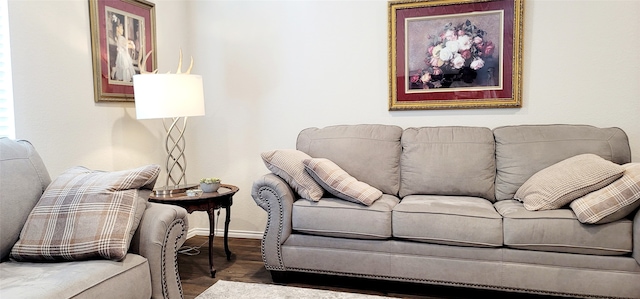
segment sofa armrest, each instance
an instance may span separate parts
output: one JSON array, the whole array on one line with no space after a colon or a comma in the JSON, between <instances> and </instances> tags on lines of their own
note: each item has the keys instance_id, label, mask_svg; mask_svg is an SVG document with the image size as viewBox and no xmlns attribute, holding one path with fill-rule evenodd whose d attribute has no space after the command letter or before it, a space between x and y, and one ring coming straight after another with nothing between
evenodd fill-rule
<instances>
[{"instance_id":1,"label":"sofa armrest","mask_svg":"<svg viewBox=\"0 0 640 299\"><path fill-rule=\"evenodd\" d=\"M251 194L255 202L268 213L268 217L264 235L263 236L261 249L266 270L278 270L282 271L286 270L282 258L281 246L291 234L292 228L292 213L293 203L296 199L295 194L287 183L275 174L266 174L259 179L254 181Z\"/></svg>"},{"instance_id":2,"label":"sofa armrest","mask_svg":"<svg viewBox=\"0 0 640 299\"><path fill-rule=\"evenodd\" d=\"M640 209L635 211L637 212L636 213L633 220L633 252L632 254L639 265L640 263Z\"/></svg>"},{"instance_id":3,"label":"sofa armrest","mask_svg":"<svg viewBox=\"0 0 640 299\"><path fill-rule=\"evenodd\" d=\"M131 242L130 251L141 255L147 258L151 272L152 294L152 298L183 298L183 293L178 270L177 259L178 250L186 240L188 225L187 211L183 207L147 202L145 211L138 227Z\"/></svg>"}]
</instances>

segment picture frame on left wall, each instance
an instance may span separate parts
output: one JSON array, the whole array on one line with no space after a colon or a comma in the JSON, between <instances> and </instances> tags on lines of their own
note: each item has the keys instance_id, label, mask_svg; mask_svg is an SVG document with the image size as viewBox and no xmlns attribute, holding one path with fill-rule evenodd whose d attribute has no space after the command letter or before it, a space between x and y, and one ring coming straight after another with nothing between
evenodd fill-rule
<instances>
[{"instance_id":1,"label":"picture frame on left wall","mask_svg":"<svg viewBox=\"0 0 640 299\"><path fill-rule=\"evenodd\" d=\"M155 30L156 26L155 19L155 4L142 0L89 0L91 40L93 63L94 98L95 102L134 102L133 75L139 74L141 67L150 72L157 68L157 51ZM145 61L145 55L151 54ZM143 60L146 64L143 67Z\"/></svg>"}]
</instances>

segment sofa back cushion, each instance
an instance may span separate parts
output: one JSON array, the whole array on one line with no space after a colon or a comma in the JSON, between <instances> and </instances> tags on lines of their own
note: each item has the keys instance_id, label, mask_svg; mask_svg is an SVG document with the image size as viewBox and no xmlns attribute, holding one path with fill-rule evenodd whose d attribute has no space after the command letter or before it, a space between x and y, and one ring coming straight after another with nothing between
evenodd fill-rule
<instances>
[{"instance_id":1,"label":"sofa back cushion","mask_svg":"<svg viewBox=\"0 0 640 299\"><path fill-rule=\"evenodd\" d=\"M0 138L0 237L0 257L3 261L10 252L12 247L17 240L29 214L38 201L51 180L47 170L42 160L32 145L26 141L16 141L6 138Z\"/></svg>"},{"instance_id":2,"label":"sofa back cushion","mask_svg":"<svg viewBox=\"0 0 640 299\"><path fill-rule=\"evenodd\" d=\"M559 162L577 155L591 153L618 164L630 163L631 153L627 136L620 128L600 128L584 125L522 125L520 126L508 126L495 128L493 131L496 143L496 163L497 167L496 186L496 200L502 200L513 199L514 195L520 186L533 175L539 171Z\"/></svg>"},{"instance_id":3,"label":"sofa back cushion","mask_svg":"<svg viewBox=\"0 0 640 299\"><path fill-rule=\"evenodd\" d=\"M495 160L495 144L492 131L488 128L478 127L424 127L420 128L409 128L405 130L402 137L401 180L400 197L419 194L432 195L472 196L481 197L494 201L494 185L496 169Z\"/></svg>"},{"instance_id":4,"label":"sofa back cushion","mask_svg":"<svg viewBox=\"0 0 640 299\"><path fill-rule=\"evenodd\" d=\"M400 184L400 163L401 147L400 140L403 129L397 126L373 124L364 124L362 125L343 125L320 128L309 128L302 130L298 136L296 148L315 158L326 158L333 162L353 177L387 194L397 195Z\"/></svg>"}]
</instances>

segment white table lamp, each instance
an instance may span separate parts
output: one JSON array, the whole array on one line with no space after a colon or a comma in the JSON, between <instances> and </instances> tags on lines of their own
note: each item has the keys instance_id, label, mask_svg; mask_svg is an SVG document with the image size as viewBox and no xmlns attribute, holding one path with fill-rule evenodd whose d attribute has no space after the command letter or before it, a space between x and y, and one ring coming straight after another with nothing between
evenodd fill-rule
<instances>
[{"instance_id":1,"label":"white table lamp","mask_svg":"<svg viewBox=\"0 0 640 299\"><path fill-rule=\"evenodd\" d=\"M201 76L188 74L160 74L148 73L146 74L134 75L133 80L137 119L147 119L162 118L164 127L166 131L165 142L166 157L165 168L167 175L164 188L156 190L156 195L164 195L183 191L188 188L185 174L187 165L184 152L186 143L184 136L188 117L205 115L203 84ZM182 118L182 125L178 124ZM166 121L172 122L169 126Z\"/></svg>"}]
</instances>

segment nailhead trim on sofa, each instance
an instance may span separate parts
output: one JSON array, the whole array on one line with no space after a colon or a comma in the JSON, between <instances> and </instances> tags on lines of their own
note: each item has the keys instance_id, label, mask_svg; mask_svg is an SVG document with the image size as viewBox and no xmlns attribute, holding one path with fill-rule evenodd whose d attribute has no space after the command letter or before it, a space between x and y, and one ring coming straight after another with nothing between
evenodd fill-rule
<instances>
[{"instance_id":1,"label":"nailhead trim on sofa","mask_svg":"<svg viewBox=\"0 0 640 299\"><path fill-rule=\"evenodd\" d=\"M505 287L500 287L478 284L462 283L445 281L422 279L416 279L378 275L371 275L342 272L335 272L331 271L297 268L287 268L287 271L296 272L300 272L320 274L328 275L345 276L370 279L378 279L404 282L430 284L458 287L465 287L510 292L514 292L528 294L535 294L553 296L588 298L627 299L632 299L634 298L614 297L589 295L568 293L564 293L545 291L524 289Z\"/></svg>"},{"instance_id":2,"label":"nailhead trim on sofa","mask_svg":"<svg viewBox=\"0 0 640 299\"><path fill-rule=\"evenodd\" d=\"M271 218L271 214L269 211L266 228L261 242L261 250L264 264L267 270L284 270L284 264L282 260L281 243L281 236L282 236L284 212L282 206L278 205L280 218L278 222L277 247L278 267L275 267L268 264L266 256L265 247L265 241L267 237L268 232L272 229L273 222ZM262 195L263 192L269 192L275 196L276 198L277 194L273 189L267 187L263 187L259 189L259 199L267 205L267 210L271 211L272 207L269 201L265 199Z\"/></svg>"}]
</instances>

